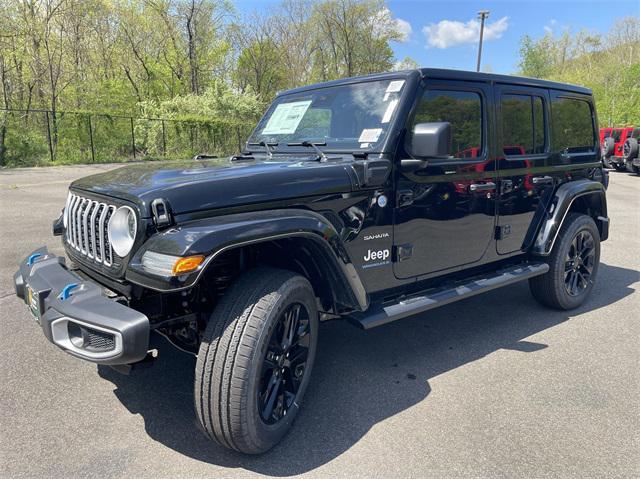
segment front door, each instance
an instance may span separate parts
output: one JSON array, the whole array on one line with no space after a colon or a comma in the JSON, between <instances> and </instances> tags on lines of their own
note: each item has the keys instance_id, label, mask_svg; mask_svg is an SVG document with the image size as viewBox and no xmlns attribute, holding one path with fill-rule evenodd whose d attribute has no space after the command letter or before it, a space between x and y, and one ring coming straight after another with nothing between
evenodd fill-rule
<instances>
[{"instance_id":1,"label":"front door","mask_svg":"<svg viewBox=\"0 0 640 479\"><path fill-rule=\"evenodd\" d=\"M407 127L407 134L411 135L414 124L430 122L450 122L452 134L452 148L448 158L429 159L426 167L410 173L398 170L396 174L397 195L394 216L394 243L395 247L394 272L396 277L405 278L473 266L479 262L493 242L496 181L495 163L489 147L489 139L492 134L488 117L493 112L492 91L489 85L479 82L439 83L435 80L426 83ZM408 140L399 153L400 158L412 158Z\"/></svg>"},{"instance_id":2,"label":"front door","mask_svg":"<svg viewBox=\"0 0 640 479\"><path fill-rule=\"evenodd\" d=\"M503 255L517 252L524 249L533 238L533 232L537 223L534 219L535 213L542 214L544 209L539 207L541 201L546 201L545 195L553 193L554 171L550 163L549 144L549 98L547 90L507 85L498 85L495 93L497 112L497 161L499 176L498 226L496 230L497 241L496 246L498 254Z\"/></svg>"}]
</instances>

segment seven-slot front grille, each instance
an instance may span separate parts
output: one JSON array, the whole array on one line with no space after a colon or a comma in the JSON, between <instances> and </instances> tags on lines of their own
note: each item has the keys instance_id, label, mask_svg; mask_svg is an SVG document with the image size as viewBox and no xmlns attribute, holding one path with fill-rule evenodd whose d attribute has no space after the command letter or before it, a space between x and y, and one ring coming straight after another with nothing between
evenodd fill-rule
<instances>
[{"instance_id":1,"label":"seven-slot front grille","mask_svg":"<svg viewBox=\"0 0 640 479\"><path fill-rule=\"evenodd\" d=\"M66 237L68 243L82 254L100 263L110 266L113 260L113 251L108 238L107 228L110 217L116 211L116 206L84 198L73 193L69 193L65 213L67 222Z\"/></svg>"}]
</instances>

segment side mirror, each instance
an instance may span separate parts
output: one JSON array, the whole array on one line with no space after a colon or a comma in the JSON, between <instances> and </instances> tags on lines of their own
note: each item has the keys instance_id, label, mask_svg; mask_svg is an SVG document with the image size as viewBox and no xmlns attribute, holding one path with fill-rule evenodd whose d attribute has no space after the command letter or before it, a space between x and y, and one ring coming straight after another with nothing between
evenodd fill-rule
<instances>
[{"instance_id":1,"label":"side mirror","mask_svg":"<svg viewBox=\"0 0 640 479\"><path fill-rule=\"evenodd\" d=\"M414 125L410 146L410 152L413 156L423 158L444 158L448 157L451 151L452 142L451 125L449 122L430 122L428 123L419 123Z\"/></svg>"}]
</instances>

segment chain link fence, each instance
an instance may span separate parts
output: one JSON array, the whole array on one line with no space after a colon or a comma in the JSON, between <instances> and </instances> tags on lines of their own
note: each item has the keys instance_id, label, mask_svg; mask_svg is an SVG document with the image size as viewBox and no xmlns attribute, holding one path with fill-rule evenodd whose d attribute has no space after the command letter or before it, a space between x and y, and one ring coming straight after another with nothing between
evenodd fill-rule
<instances>
[{"instance_id":1,"label":"chain link fence","mask_svg":"<svg viewBox=\"0 0 640 479\"><path fill-rule=\"evenodd\" d=\"M254 125L248 122L214 119L209 120L191 119L142 118L114 115L44 110L0 110L0 166L31 166L57 164L120 162L149 159L185 159L201 153L224 156L241 150Z\"/></svg>"}]
</instances>

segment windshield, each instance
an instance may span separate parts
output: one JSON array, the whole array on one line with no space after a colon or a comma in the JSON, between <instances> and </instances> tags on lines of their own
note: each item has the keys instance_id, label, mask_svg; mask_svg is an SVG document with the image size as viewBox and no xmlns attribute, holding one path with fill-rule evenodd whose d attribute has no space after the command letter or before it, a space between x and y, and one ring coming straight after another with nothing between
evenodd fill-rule
<instances>
[{"instance_id":1,"label":"windshield","mask_svg":"<svg viewBox=\"0 0 640 479\"><path fill-rule=\"evenodd\" d=\"M299 143L306 140L326 145L326 149L342 151L372 149L381 144L386 136L398 105L405 82L401 78L336 86L283 95L275 100L257 126L250 138L249 143L263 142L278 144L277 150L286 149L287 143Z\"/></svg>"}]
</instances>

